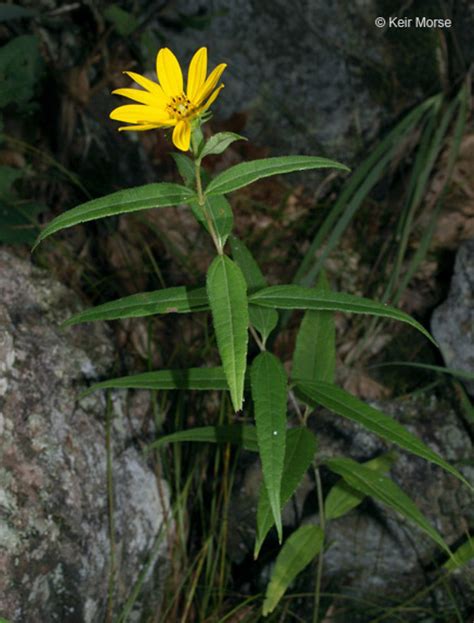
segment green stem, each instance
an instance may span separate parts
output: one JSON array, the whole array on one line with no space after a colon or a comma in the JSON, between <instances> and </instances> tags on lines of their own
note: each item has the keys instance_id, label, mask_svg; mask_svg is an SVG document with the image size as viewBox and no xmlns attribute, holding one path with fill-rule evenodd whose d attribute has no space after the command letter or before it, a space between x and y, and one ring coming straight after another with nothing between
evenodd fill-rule
<instances>
[{"instance_id":1,"label":"green stem","mask_svg":"<svg viewBox=\"0 0 474 623\"><path fill-rule=\"evenodd\" d=\"M290 401L292 402L293 406L298 417L298 418L303 425L305 425L302 412L297 400L292 389L290 389L288 393Z\"/></svg>"},{"instance_id":2,"label":"green stem","mask_svg":"<svg viewBox=\"0 0 474 623\"><path fill-rule=\"evenodd\" d=\"M402 611L412 604L419 600L427 594L434 590L438 585L443 583L447 579L445 574L439 576L436 580L429 585L430 586L425 587L418 592L407 600L397 606L390 608L386 610L379 616L373 619L371 619L369 623L379 623L382 621L384 621L392 615L397 613L398 611Z\"/></svg>"},{"instance_id":3,"label":"green stem","mask_svg":"<svg viewBox=\"0 0 474 623\"><path fill-rule=\"evenodd\" d=\"M198 201L200 208L201 208L207 223L208 229L214 244L219 255L223 255L223 247L215 230L215 228L207 208L205 198L202 187L200 159L196 157L194 161L195 165L195 170L196 188L198 196Z\"/></svg>"},{"instance_id":4,"label":"green stem","mask_svg":"<svg viewBox=\"0 0 474 623\"><path fill-rule=\"evenodd\" d=\"M116 559L115 554L116 550L115 533L114 493L113 482L112 445L112 408L110 392L107 392L106 415L106 469L107 491L108 507L109 529L110 559L106 622L111 623L113 618L115 583L116 565Z\"/></svg>"},{"instance_id":5,"label":"green stem","mask_svg":"<svg viewBox=\"0 0 474 623\"><path fill-rule=\"evenodd\" d=\"M319 619L319 614L321 591L321 586L323 567L324 544L319 554L318 559L314 599L313 623L318 623ZM314 469L316 485L319 514L320 526L324 534L325 532L325 525L324 504L321 479L319 469L316 465Z\"/></svg>"},{"instance_id":6,"label":"green stem","mask_svg":"<svg viewBox=\"0 0 474 623\"><path fill-rule=\"evenodd\" d=\"M260 339L258 334L254 327L251 325L249 326L250 332L261 352L265 351L266 350L265 343Z\"/></svg>"}]
</instances>

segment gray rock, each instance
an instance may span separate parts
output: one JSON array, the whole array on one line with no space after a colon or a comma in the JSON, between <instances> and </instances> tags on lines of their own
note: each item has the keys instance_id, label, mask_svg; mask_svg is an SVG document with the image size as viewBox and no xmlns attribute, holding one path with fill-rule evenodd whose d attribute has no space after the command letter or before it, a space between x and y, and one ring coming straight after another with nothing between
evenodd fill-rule
<instances>
[{"instance_id":1,"label":"gray rock","mask_svg":"<svg viewBox=\"0 0 474 623\"><path fill-rule=\"evenodd\" d=\"M391 8L381 9L381 3L375 0L358 0L350 3L339 0L329 3L322 0L291 2L284 0L219 0L209 5L198 0L177 0L161 13L160 31L166 31L166 42L184 62L201 45L207 45L213 65L225 61L228 65L223 77L225 88L213 108L220 118L244 111L248 114L248 135L255 141L272 149L273 153L304 153L331 156L350 164L367 143L376 137L381 127L394 119L403 110L426 96L439 81L436 54L436 39L427 31L411 29L408 36L395 32L385 32L374 25L375 17L392 13ZM189 16L197 15L201 9L210 18L204 29L181 27L173 20L179 14Z\"/></svg>"},{"instance_id":2,"label":"gray rock","mask_svg":"<svg viewBox=\"0 0 474 623\"><path fill-rule=\"evenodd\" d=\"M112 342L106 329L101 323L61 331L58 323L79 307L77 297L72 292L26 261L0 249L0 613L14 623L74 622L81 623L102 623L106 612L110 557L104 422L106 406L103 394L95 394L78 401L77 396L89 381L107 373L113 360ZM137 419L142 416L143 400L131 402L139 407L135 412L127 411L125 392L113 393L111 404L114 420L112 437L113 459L116 578L114 600L118 609L125 601L151 551L156 552L145 583L142 602L130 620L135 620L144 607L158 608L161 583L168 567L164 557L165 538L159 547L153 548L169 505L166 482L159 482L131 441Z\"/></svg>"},{"instance_id":3,"label":"gray rock","mask_svg":"<svg viewBox=\"0 0 474 623\"><path fill-rule=\"evenodd\" d=\"M474 239L462 244L457 254L454 273L447 300L433 312L431 324L432 332L440 346L446 365L452 368L474 373ZM474 397L474 381L466 381L465 385L469 393Z\"/></svg>"}]
</instances>

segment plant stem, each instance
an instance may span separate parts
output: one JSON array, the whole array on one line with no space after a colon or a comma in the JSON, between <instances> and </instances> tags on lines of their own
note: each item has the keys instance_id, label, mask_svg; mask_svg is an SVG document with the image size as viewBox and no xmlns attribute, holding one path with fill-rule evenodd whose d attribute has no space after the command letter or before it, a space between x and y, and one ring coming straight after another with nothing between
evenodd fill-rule
<instances>
[{"instance_id":1,"label":"plant stem","mask_svg":"<svg viewBox=\"0 0 474 623\"><path fill-rule=\"evenodd\" d=\"M105 441L106 443L106 473L107 487L108 509L109 527L110 561L107 606L106 619L106 623L111 623L113 619L114 598L116 565L115 556L116 545L115 540L114 494L113 485L113 474L112 453L111 432L112 408L111 402L110 392L107 392Z\"/></svg>"},{"instance_id":2,"label":"plant stem","mask_svg":"<svg viewBox=\"0 0 474 623\"><path fill-rule=\"evenodd\" d=\"M397 611L402 611L412 604L419 600L427 594L434 590L438 585L446 581L446 575L442 574L433 582L429 586L425 587L412 596L401 604L385 610L381 615L373 619L371 619L369 623L379 623L382 621L384 621L393 614L396 614Z\"/></svg>"},{"instance_id":3,"label":"plant stem","mask_svg":"<svg viewBox=\"0 0 474 623\"><path fill-rule=\"evenodd\" d=\"M302 424L305 424L301 410L297 400L294 394L293 390L290 389L288 394L289 398L292 403L296 413L299 419Z\"/></svg>"},{"instance_id":4,"label":"plant stem","mask_svg":"<svg viewBox=\"0 0 474 623\"><path fill-rule=\"evenodd\" d=\"M318 623L319 619L319 614L321 590L321 585L323 566L324 544L319 554L318 559L314 599L313 623ZM314 468L318 503L320 526L324 534L325 532L325 526L324 505L321 480L319 469L316 465Z\"/></svg>"},{"instance_id":5,"label":"plant stem","mask_svg":"<svg viewBox=\"0 0 474 623\"><path fill-rule=\"evenodd\" d=\"M196 189L198 196L198 202L206 220L209 233L210 234L217 251L219 255L223 255L223 247L215 230L215 228L210 215L207 209L206 202L202 187L201 173L200 162L199 158L195 158L194 162L195 164L195 169Z\"/></svg>"},{"instance_id":6,"label":"plant stem","mask_svg":"<svg viewBox=\"0 0 474 623\"><path fill-rule=\"evenodd\" d=\"M251 335L252 335L261 352L265 351L266 350L264 342L260 339L257 332L254 327L251 324L249 327Z\"/></svg>"},{"instance_id":7,"label":"plant stem","mask_svg":"<svg viewBox=\"0 0 474 623\"><path fill-rule=\"evenodd\" d=\"M220 564L218 588L218 608L221 609L224 598L224 594L226 569L226 560L228 533L228 517L230 496L229 493L229 484L230 478L229 474L230 454L230 445L228 442L225 447L224 454L223 492L223 504L222 509L223 519L221 535L222 541L222 546L220 560Z\"/></svg>"}]
</instances>

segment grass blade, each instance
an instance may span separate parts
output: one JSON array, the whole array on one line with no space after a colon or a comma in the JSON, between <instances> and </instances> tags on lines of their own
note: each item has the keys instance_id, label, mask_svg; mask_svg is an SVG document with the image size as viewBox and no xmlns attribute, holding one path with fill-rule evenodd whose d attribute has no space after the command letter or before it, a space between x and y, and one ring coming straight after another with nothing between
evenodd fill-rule
<instances>
[{"instance_id":1,"label":"grass blade","mask_svg":"<svg viewBox=\"0 0 474 623\"><path fill-rule=\"evenodd\" d=\"M403 139L412 131L424 114L434 106L438 106L442 96L436 95L427 100L408 113L379 144L348 180L336 202L318 231L303 259L294 277L293 282L302 285L311 285L324 264L325 260L338 243L362 203L369 193L380 180L385 170L396 154ZM315 261L315 254L321 247L327 236L329 236L322 254Z\"/></svg>"},{"instance_id":2,"label":"grass blade","mask_svg":"<svg viewBox=\"0 0 474 623\"><path fill-rule=\"evenodd\" d=\"M466 125L467 120L469 89L467 84L464 83L456 99L453 103L454 107L457 103L459 107L448 157L446 176L446 180L430 220L429 226L424 233L417 249L408 269L403 272L398 288L392 300L396 303L400 300L408 284L426 255L437 224L439 214L444 202L444 198L450 183L453 171L459 152ZM449 124L453 110L451 108L445 113L443 125ZM438 147L436 154L439 154L440 149ZM430 167L430 172L433 167L433 162Z\"/></svg>"},{"instance_id":3,"label":"grass blade","mask_svg":"<svg viewBox=\"0 0 474 623\"><path fill-rule=\"evenodd\" d=\"M379 368L395 366L410 367L434 372L449 375L460 379L472 381L474 380L474 373L463 370L434 365L411 362L397 361L393 361L369 366L372 368Z\"/></svg>"}]
</instances>

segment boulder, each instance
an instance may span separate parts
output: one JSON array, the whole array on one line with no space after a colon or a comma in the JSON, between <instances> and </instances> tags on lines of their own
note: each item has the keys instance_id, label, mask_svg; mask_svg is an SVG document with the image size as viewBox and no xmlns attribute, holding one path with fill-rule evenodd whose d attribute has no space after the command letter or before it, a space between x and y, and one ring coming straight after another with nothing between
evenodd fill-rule
<instances>
[{"instance_id":1,"label":"boulder","mask_svg":"<svg viewBox=\"0 0 474 623\"><path fill-rule=\"evenodd\" d=\"M353 164L356 156L363 152L384 126L393 122L402 112L440 88L439 45L438 32L425 28L378 28L375 19L397 15L409 17L420 15L419 7L408 5L401 10L399 3L389 0L357 0L353 2L315 0L295 3L284 0L220 0L209 5L198 0L178 0L164 8L159 17L159 28L166 38L165 42L185 65L197 47L208 46L212 66L221 62L229 64L222 77L226 87L212 109L219 119L243 112L247 113L248 123L244 133L261 146L269 147L273 154L306 153L338 158L347 164ZM471 9L465 2L459 4L455 27L467 28L474 20ZM441 17L436 3L429 3L422 12L424 17ZM305 181L318 178L305 175Z\"/></svg>"},{"instance_id":2,"label":"boulder","mask_svg":"<svg viewBox=\"0 0 474 623\"><path fill-rule=\"evenodd\" d=\"M102 323L62 330L58 324L79 307L76 294L28 262L0 248L0 614L13 623L67 622L72 623L103 623L106 611L111 560L105 433L107 407L104 395L98 392L79 401L78 396L89 382L110 372L113 359L113 345L109 333ZM141 400L126 401L126 392L111 393L113 504L115 575L113 594L116 613L121 609L152 551L153 553L139 602L129 620L134 620L148 607L158 609L161 587L167 569L164 532L169 501L166 483L158 480L132 441L134 421L145 417L146 404Z\"/></svg>"},{"instance_id":3,"label":"boulder","mask_svg":"<svg viewBox=\"0 0 474 623\"><path fill-rule=\"evenodd\" d=\"M434 311L431 323L432 332L439 344L446 366L454 369L463 370L474 375L474 239L465 242L461 245L456 257L455 266L448 296L445 302ZM469 393L474 397L474 381L465 381L465 385Z\"/></svg>"}]
</instances>

